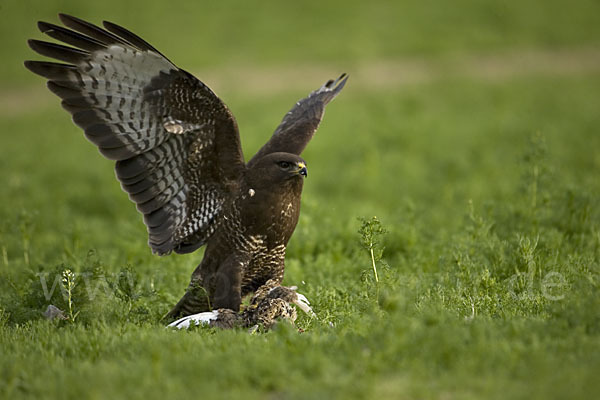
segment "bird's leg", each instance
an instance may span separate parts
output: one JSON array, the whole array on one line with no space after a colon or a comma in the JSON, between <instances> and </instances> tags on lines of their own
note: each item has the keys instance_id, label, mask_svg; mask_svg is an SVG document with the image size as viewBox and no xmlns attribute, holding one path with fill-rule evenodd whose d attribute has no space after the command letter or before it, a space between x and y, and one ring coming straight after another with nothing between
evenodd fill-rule
<instances>
[{"instance_id":1,"label":"bird's leg","mask_svg":"<svg viewBox=\"0 0 600 400\"><path fill-rule=\"evenodd\" d=\"M210 310L211 308L210 297L208 292L203 285L201 280L194 280L193 277L184 295L165 317L166 319L171 320L182 316L186 316Z\"/></svg>"},{"instance_id":2,"label":"bird's leg","mask_svg":"<svg viewBox=\"0 0 600 400\"><path fill-rule=\"evenodd\" d=\"M241 303L241 275L242 267L245 263L244 256L234 255L230 255L219 267L214 278L215 282L214 302L213 307L216 309L230 309L235 311L239 311Z\"/></svg>"},{"instance_id":3,"label":"bird's leg","mask_svg":"<svg viewBox=\"0 0 600 400\"><path fill-rule=\"evenodd\" d=\"M208 311L215 310L224 310L228 309L238 312L241 304L241 269L244 264L243 257L236 255L230 255L224 262L220 263L216 272L206 273L205 265L198 266L192 275L191 281L185 294L182 298L164 318L170 320L186 316L201 318L195 322L203 321L207 318L212 321L214 316ZM184 318L181 318L173 323L181 322Z\"/></svg>"},{"instance_id":4,"label":"bird's leg","mask_svg":"<svg viewBox=\"0 0 600 400\"><path fill-rule=\"evenodd\" d=\"M210 270L211 264L206 262L206 257L196 268L193 272L188 286L184 295L176 305L165 315L164 319L169 320L173 320L182 317L212 310L212 303L210 289L210 281L206 275L207 270Z\"/></svg>"}]
</instances>

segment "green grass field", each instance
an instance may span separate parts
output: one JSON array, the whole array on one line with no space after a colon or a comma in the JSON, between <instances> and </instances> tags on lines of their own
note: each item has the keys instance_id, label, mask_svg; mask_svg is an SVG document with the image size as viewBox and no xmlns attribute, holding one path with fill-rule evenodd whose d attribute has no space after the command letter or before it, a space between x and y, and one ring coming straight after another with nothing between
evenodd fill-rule
<instances>
[{"instance_id":1,"label":"green grass field","mask_svg":"<svg viewBox=\"0 0 600 400\"><path fill-rule=\"evenodd\" d=\"M0 398L96 398L159 399L170 398L319 399L328 398L439 399L587 399L600 391L600 59L600 4L596 1L402 1L238 2L232 1L163 3L102 1L88 3L65 1L6 1L0 3L0 49L2 60L0 91ZM34 25L39 18L54 23L58 12L68 12L97 23L104 18L124 25L151 42L177 64L197 75L218 92L237 116L247 160L259 148L295 101L343 71L351 75L345 90L328 108L323 124L303 155L309 166L300 221L288 248L285 284L295 285L310 299L318 318L300 315L295 327L283 322L267 334L199 328L179 333L164 329L161 317L180 297L203 252L159 258L151 255L142 220L115 180L112 163L102 158L45 88L43 80L24 70L23 60L36 57L26 44L26 38L43 38ZM375 245L379 282L375 282L369 251L361 246L361 219L375 216L386 230ZM76 273L71 298L74 321L47 321L41 314L50 303L68 311L62 276L67 269Z\"/></svg>"}]
</instances>

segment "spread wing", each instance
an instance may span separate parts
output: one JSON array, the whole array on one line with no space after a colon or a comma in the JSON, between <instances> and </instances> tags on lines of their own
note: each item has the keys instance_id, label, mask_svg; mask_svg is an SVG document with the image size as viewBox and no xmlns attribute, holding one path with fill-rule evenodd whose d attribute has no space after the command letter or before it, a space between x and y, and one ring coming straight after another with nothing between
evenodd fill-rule
<instances>
[{"instance_id":1,"label":"spread wing","mask_svg":"<svg viewBox=\"0 0 600 400\"><path fill-rule=\"evenodd\" d=\"M337 79L328 81L320 88L312 92L305 98L297 102L295 106L286 114L270 139L256 154L248 163L249 167L259 159L268 154L276 152L285 152L300 155L313 136L319 125L324 114L325 106L337 96L343 88L348 78L347 74L343 74Z\"/></svg>"},{"instance_id":2,"label":"spread wing","mask_svg":"<svg viewBox=\"0 0 600 400\"><path fill-rule=\"evenodd\" d=\"M57 59L65 63L26 61L25 66L35 73L47 78L49 89L63 99L61 104L73 115L73 121L84 130L86 137L97 146L104 156L116 162L116 174L123 188L142 214L149 233L149 244L154 253L188 252L200 247L216 229L221 208L227 198L228 185L237 180L245 167L236 122L224 103L206 86L190 74L178 68L147 42L125 29L109 22L104 22L104 29L71 16L59 14L60 20L70 29L43 22L38 23L40 30L51 37L74 47L36 40L29 40L29 46L39 54Z\"/></svg>"}]
</instances>

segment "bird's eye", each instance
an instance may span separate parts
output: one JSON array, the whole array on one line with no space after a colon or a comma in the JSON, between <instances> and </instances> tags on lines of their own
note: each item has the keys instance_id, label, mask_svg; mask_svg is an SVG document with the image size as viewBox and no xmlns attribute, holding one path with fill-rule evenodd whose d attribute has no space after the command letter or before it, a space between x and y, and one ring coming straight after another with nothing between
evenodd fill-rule
<instances>
[{"instance_id":1,"label":"bird's eye","mask_svg":"<svg viewBox=\"0 0 600 400\"><path fill-rule=\"evenodd\" d=\"M290 163L285 161L282 161L278 163L279 167L283 169L289 169L291 164Z\"/></svg>"}]
</instances>

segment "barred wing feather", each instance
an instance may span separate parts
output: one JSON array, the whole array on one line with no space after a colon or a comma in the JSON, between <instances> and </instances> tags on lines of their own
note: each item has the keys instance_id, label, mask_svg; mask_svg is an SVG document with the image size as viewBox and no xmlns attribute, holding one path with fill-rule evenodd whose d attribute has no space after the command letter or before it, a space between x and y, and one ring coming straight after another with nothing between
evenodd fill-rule
<instances>
[{"instance_id":1,"label":"barred wing feather","mask_svg":"<svg viewBox=\"0 0 600 400\"><path fill-rule=\"evenodd\" d=\"M83 129L86 137L97 146L104 156L116 162L116 174L122 186L142 214L149 233L149 244L154 253L189 252L203 245L216 228L220 211L228 195L228 182L237 180L245 167L236 122L224 103L205 85L190 74L178 68L152 46L131 32L112 23L104 22L104 29L74 17L60 13L59 17L67 28L43 22L37 24L42 32L73 47L37 40L29 40L30 47L38 53L64 62L26 61L26 68L48 79L48 88L61 98L63 107L71 113L76 124Z\"/></svg>"}]
</instances>

